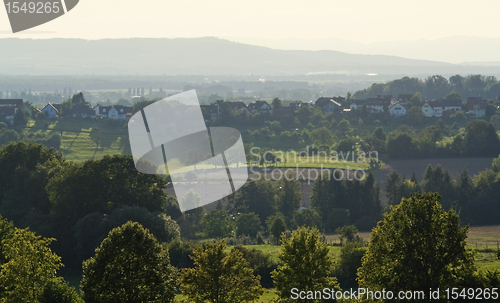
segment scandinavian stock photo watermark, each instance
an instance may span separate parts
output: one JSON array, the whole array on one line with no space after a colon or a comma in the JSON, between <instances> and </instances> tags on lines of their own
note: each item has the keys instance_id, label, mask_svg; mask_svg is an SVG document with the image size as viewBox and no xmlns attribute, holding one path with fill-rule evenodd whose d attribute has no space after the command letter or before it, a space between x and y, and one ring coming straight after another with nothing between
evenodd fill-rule
<instances>
[{"instance_id":1,"label":"scandinavian stock photo watermark","mask_svg":"<svg viewBox=\"0 0 500 303\"><path fill-rule=\"evenodd\" d=\"M250 149L251 160L250 161L250 175L249 179L253 181L266 180L271 180L278 181L284 178L289 181L307 180L308 184L317 180L326 178L338 181L345 180L355 180L362 181L366 176L366 170L361 168L351 169L351 166L357 166L365 164L372 165L379 164L378 151L371 151L355 150L353 145L351 151L319 151L307 145L306 149L299 152L293 151L278 151L274 152L267 150L261 153L261 147L254 147ZM270 165L279 163L296 163L295 167L289 165L282 167L268 167L260 168L257 164L266 164ZM346 167L344 168L333 168L337 165Z\"/></svg>"}]
</instances>

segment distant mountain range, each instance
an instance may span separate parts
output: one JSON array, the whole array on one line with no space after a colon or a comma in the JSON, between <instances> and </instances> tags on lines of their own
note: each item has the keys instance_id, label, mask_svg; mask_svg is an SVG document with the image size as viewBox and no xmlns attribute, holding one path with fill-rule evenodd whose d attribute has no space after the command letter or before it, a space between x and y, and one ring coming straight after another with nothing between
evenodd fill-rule
<instances>
[{"instance_id":1,"label":"distant mountain range","mask_svg":"<svg viewBox=\"0 0 500 303\"><path fill-rule=\"evenodd\" d=\"M285 50L335 50L349 53L360 54L380 54L396 56L415 59L439 61L458 64L463 63L476 63L479 65L500 65L500 39L478 37L474 36L451 36L433 40L393 41L384 42L366 43L355 42L343 39L336 38L318 39L295 39L291 38L275 39L243 38L229 38L229 40L256 45Z\"/></svg>"},{"instance_id":2,"label":"distant mountain range","mask_svg":"<svg viewBox=\"0 0 500 303\"><path fill-rule=\"evenodd\" d=\"M322 51L282 50L233 42L227 40L210 37L202 38L153 39L145 38L89 40L77 39L20 39L14 38L0 39L0 74L63 75L186 75L266 75L345 74L357 75L372 74L387 74L408 75L473 73L500 74L500 66L475 64L459 65L436 61L409 59L395 56L381 55L362 55L330 50Z\"/></svg>"}]
</instances>

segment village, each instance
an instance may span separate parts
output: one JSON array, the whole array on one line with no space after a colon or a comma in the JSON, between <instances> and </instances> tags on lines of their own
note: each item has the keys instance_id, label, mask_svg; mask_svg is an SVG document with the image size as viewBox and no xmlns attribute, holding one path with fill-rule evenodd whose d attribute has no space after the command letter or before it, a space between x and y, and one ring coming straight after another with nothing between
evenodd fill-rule
<instances>
[{"instance_id":1,"label":"village","mask_svg":"<svg viewBox=\"0 0 500 303\"><path fill-rule=\"evenodd\" d=\"M223 107L227 106L232 113L245 111L252 114L259 113L263 115L268 115L281 120L291 118L300 111L301 107L320 108L324 114L331 113L341 113L349 116L355 112L369 114L379 114L396 118L405 117L411 107L416 106L411 101L413 94L399 94L396 99L391 95L379 95L361 100L354 99L348 100L343 96L331 97L321 97L314 101L305 102L294 101L274 109L268 101L258 100L247 105L241 101L230 101L218 100L208 105L201 105L201 109L207 122L221 120L223 119ZM15 114L22 110L29 116L34 117L34 111L48 119L52 119L61 117L99 119L103 118L124 121L129 119L134 112L134 106L118 105L102 105L98 104L93 107L84 100L82 93L73 96L74 101L71 108L64 108L63 103L47 103L43 108L37 108L26 106L22 99L0 99L0 120L9 122L11 125L14 121ZM467 97L465 104L461 99L450 99L428 100L422 101L423 105L419 106L424 117L450 118L453 114L462 113L468 120L485 117L488 100L481 97Z\"/></svg>"}]
</instances>

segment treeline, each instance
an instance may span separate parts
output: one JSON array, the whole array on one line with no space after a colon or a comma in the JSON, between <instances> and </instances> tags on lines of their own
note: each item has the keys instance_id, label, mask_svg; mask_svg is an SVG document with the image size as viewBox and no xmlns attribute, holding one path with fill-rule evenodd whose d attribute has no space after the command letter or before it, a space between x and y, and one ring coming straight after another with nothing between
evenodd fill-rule
<instances>
[{"instance_id":1,"label":"treeline","mask_svg":"<svg viewBox=\"0 0 500 303\"><path fill-rule=\"evenodd\" d=\"M21 141L28 142L39 143L50 148L59 149L61 145L61 136L57 133L53 133L49 135L38 132L36 133L29 133L19 132L15 129L11 128L9 129L4 123L0 123L0 146L9 144L11 142L17 142Z\"/></svg>"},{"instance_id":2,"label":"treeline","mask_svg":"<svg viewBox=\"0 0 500 303\"><path fill-rule=\"evenodd\" d=\"M353 181L345 180L339 181L342 177L336 172L329 175L325 174L322 177L315 181L311 198L311 211L317 211L321 218L321 224L319 227L326 232L334 232L340 227L353 224L360 230L365 231L371 230L381 218L382 214L381 204L380 189L374 178L373 174L370 173L364 180L360 181L355 177Z\"/></svg>"},{"instance_id":3,"label":"treeline","mask_svg":"<svg viewBox=\"0 0 500 303\"><path fill-rule=\"evenodd\" d=\"M480 96L491 99L500 99L500 83L495 76L475 75L468 75L464 77L460 75L455 75L448 78L438 75L430 76L424 79L405 77L385 83L376 83L365 89L356 92L353 97L357 99L364 99L368 97L375 97L382 94L396 96L400 94L409 94L420 93L424 99L440 99L453 92L459 93L462 96Z\"/></svg>"},{"instance_id":4,"label":"treeline","mask_svg":"<svg viewBox=\"0 0 500 303\"><path fill-rule=\"evenodd\" d=\"M82 261L100 242L109 230L129 220L133 220L151 228L157 238L166 241L179 237L179 229L175 221L165 215L166 204L165 179L159 176L141 174L136 170L131 156L106 156L100 160L90 160L81 164L65 160L61 153L52 148L47 148L40 144L20 142L0 147L0 213L20 228L29 227L40 235L59 239L51 246L56 253L62 257L65 264L70 267L79 268Z\"/></svg>"},{"instance_id":5,"label":"treeline","mask_svg":"<svg viewBox=\"0 0 500 303\"><path fill-rule=\"evenodd\" d=\"M418 181L414 173L409 180L405 176L401 177L396 171L392 173L387 181L385 190L389 205L395 205L399 204L402 198L409 198L412 194L420 192L437 192L442 196L441 203L445 209L455 209L460 215L462 223L474 225L489 225L500 224L500 214L498 198L498 193L500 190L500 157L494 159L491 168L481 172L472 178L466 169L454 180L450 175L448 171L444 170L439 163L436 167L428 166L421 181Z\"/></svg>"},{"instance_id":6,"label":"treeline","mask_svg":"<svg viewBox=\"0 0 500 303\"><path fill-rule=\"evenodd\" d=\"M433 125L425 128L418 132L410 127L404 125L393 131L386 137L382 130L376 130L373 137L364 141L368 144L367 148L376 148L384 150L391 159L404 159L419 158L442 157L482 157L497 156L500 152L500 140L493 125L483 120L472 120L467 123L463 132L459 132L458 125L446 126L443 120L439 120ZM450 141L437 144L446 137L451 137ZM383 143L385 140L385 147Z\"/></svg>"},{"instance_id":7,"label":"treeline","mask_svg":"<svg viewBox=\"0 0 500 303\"><path fill-rule=\"evenodd\" d=\"M368 245L353 237L347 239L341 251L340 259L336 262L317 229L302 227L287 234L281 233L281 247L278 254L279 265L271 271L270 278L276 290L275 302L293 302L301 298L310 302L344 302L341 298L372 302L374 297L381 297L382 289L387 296L383 303L402 296L400 290L411 289L412 294L418 294L420 299L428 298L429 289L445 289L453 287L484 290L479 295L476 291L473 297L485 302L498 302L500 271L478 271L475 265L475 253L466 246L468 226L461 227L459 217L453 210L446 211L440 206L438 193L415 194L392 208L373 230ZM111 230L95 250L95 255L83 262L83 275L80 285L81 296L61 278L56 275L62 264L59 256L48 247L54 239L42 238L29 230L16 228L8 221L0 218L0 300L8 302L60 303L103 302L174 302L177 287L191 302L255 302L264 292L256 264L263 265L270 256L238 246L227 252L225 240L195 246L190 255L191 264L179 270L174 264L175 250L159 242L153 234L139 223L129 221ZM468 302L472 295L468 293L451 300L442 293L433 298L443 302ZM357 293L355 297L349 297L348 287L356 287L360 287L379 294L372 295ZM316 296L319 289L323 290L320 297Z\"/></svg>"}]
</instances>

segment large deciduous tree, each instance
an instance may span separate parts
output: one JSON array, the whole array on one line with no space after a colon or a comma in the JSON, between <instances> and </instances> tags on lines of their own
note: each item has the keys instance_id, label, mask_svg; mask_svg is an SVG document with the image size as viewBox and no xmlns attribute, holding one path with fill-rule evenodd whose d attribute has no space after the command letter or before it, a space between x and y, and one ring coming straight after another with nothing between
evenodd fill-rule
<instances>
[{"instance_id":1,"label":"large deciduous tree","mask_svg":"<svg viewBox=\"0 0 500 303\"><path fill-rule=\"evenodd\" d=\"M198 302L227 303L240 302L254 302L263 292L259 282L261 276L254 276L253 271L249 266L249 262L243 258L242 252L238 250L233 250L229 254L224 252L226 248L225 241L220 241L214 244L209 244L206 249L199 247L195 250L193 258L196 267L184 269L181 276L181 289L183 293L188 296L191 301Z\"/></svg>"},{"instance_id":2,"label":"large deciduous tree","mask_svg":"<svg viewBox=\"0 0 500 303\"><path fill-rule=\"evenodd\" d=\"M3 258L0 269L0 302L38 302L50 292L55 302L75 302L79 299L67 284L63 284L62 278L56 276L56 271L62 266L60 257L53 253L48 246L54 239L50 238L43 238L30 231L29 229L19 229L15 228L4 220L0 224L1 233L3 238L1 247ZM52 286L65 289L66 294L70 293L69 297L61 292L56 292L52 291ZM61 296L67 296L66 300Z\"/></svg>"},{"instance_id":3,"label":"large deciduous tree","mask_svg":"<svg viewBox=\"0 0 500 303\"><path fill-rule=\"evenodd\" d=\"M278 267L277 271L273 271L272 275L274 280L275 287L278 293L278 302L320 302L320 300L291 300L291 289L296 288L301 291L313 291L322 290L326 288L340 290L336 278L331 276L333 265L333 259L326 244L320 242L320 234L318 230L302 227L297 230L292 232L292 236L288 239L284 234L282 237L282 245L278 256L283 264Z\"/></svg>"},{"instance_id":4,"label":"large deciduous tree","mask_svg":"<svg viewBox=\"0 0 500 303\"><path fill-rule=\"evenodd\" d=\"M262 182L250 181L237 191L234 202L234 212L246 213L253 212L257 214L263 224L267 218L276 212L276 204L275 197L276 189L271 182Z\"/></svg>"},{"instance_id":5,"label":"large deciduous tree","mask_svg":"<svg viewBox=\"0 0 500 303\"><path fill-rule=\"evenodd\" d=\"M210 212L202 218L201 223L203 230L204 237L221 239L232 235L235 228L235 224L232 218L223 210L217 210L217 209Z\"/></svg>"},{"instance_id":6,"label":"large deciduous tree","mask_svg":"<svg viewBox=\"0 0 500 303\"><path fill-rule=\"evenodd\" d=\"M251 237L255 237L257 234L262 228L260 219L258 215L254 213L250 213L246 214L241 214L236 217L236 232L237 236L246 235L250 236Z\"/></svg>"},{"instance_id":7,"label":"large deciduous tree","mask_svg":"<svg viewBox=\"0 0 500 303\"><path fill-rule=\"evenodd\" d=\"M439 203L440 197L437 193L416 194L407 199L403 199L399 205L392 207L390 211L372 232L368 249L362 260L362 266L358 271L358 276L360 287L368 288L372 291L385 289L394 290L408 290L428 292L430 288L436 288L458 287L474 274L474 255L472 251L466 248L466 242L468 227L460 227L460 221L458 215L452 210L445 212Z\"/></svg>"},{"instance_id":8,"label":"large deciduous tree","mask_svg":"<svg viewBox=\"0 0 500 303\"><path fill-rule=\"evenodd\" d=\"M128 303L173 302L176 282L176 274L169 262L168 251L159 244L156 239L148 230L143 228L139 223L128 222L123 225L112 230L96 251L95 257L86 260L83 265L83 277L81 283L82 298L87 302Z\"/></svg>"},{"instance_id":9,"label":"large deciduous tree","mask_svg":"<svg viewBox=\"0 0 500 303\"><path fill-rule=\"evenodd\" d=\"M293 217L294 212L298 210L301 206L302 194L299 182L292 180L288 180L284 178L280 181L276 197L278 209L285 217L289 225Z\"/></svg>"}]
</instances>

